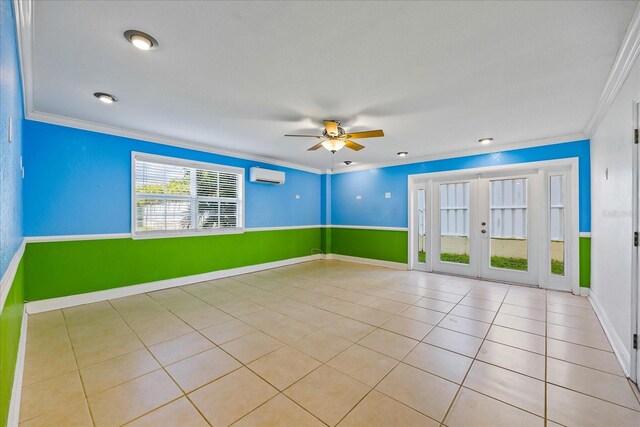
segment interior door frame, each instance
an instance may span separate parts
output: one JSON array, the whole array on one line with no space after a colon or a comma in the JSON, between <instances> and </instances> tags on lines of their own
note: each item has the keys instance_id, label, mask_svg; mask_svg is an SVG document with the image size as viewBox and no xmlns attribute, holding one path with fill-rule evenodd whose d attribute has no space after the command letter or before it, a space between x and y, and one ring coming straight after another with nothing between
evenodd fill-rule
<instances>
[{"instance_id":1,"label":"interior door frame","mask_svg":"<svg viewBox=\"0 0 640 427\"><path fill-rule=\"evenodd\" d=\"M632 243L632 257L631 310L631 336L640 334L640 249ZM637 143L632 143L632 213L633 211L632 223L633 233L640 233L640 151ZM629 378L640 386L640 347L634 350L632 342L631 345L629 371ZM640 99L634 100L632 108L634 132L638 132L640 128Z\"/></svg>"},{"instance_id":2,"label":"interior door frame","mask_svg":"<svg viewBox=\"0 0 640 427\"><path fill-rule=\"evenodd\" d=\"M417 248L417 241L414 237L417 232L417 215L415 214L417 203L415 199L416 189L416 183L423 183L437 179L473 177L477 178L478 175L489 176L493 174L501 174L511 171L516 175L519 171L536 169L551 170L566 169L570 182L565 184L569 190L566 199L573 208L567 215L569 227L565 231L565 275L568 286L574 295L580 295L579 276L579 162L577 157L570 158L492 166L408 175L408 234L408 266L409 270L415 269L415 255ZM545 267L547 262L538 262L540 270L539 282L543 283L554 276ZM427 271L433 271L432 254L427 254ZM431 241L433 236L427 233L427 247L432 247ZM545 260L548 253L541 250L539 255L541 260ZM542 245L545 250L548 245ZM433 187L430 191L433 195ZM432 226L433 218L430 218Z\"/></svg>"},{"instance_id":3,"label":"interior door frame","mask_svg":"<svg viewBox=\"0 0 640 427\"><path fill-rule=\"evenodd\" d=\"M412 191L409 198L409 207L410 224L412 221L415 225L415 229L419 230L418 196L418 192L421 188L425 190L425 249L430 247L431 242L430 238L431 224L431 210L427 208L430 200L432 188L432 184L430 180L416 180ZM431 257L427 257L425 263L418 262L418 251L419 247L418 238L418 233L409 234L410 247L411 246L417 249L413 252L409 252L409 263L414 269L422 271L431 271Z\"/></svg>"}]
</instances>

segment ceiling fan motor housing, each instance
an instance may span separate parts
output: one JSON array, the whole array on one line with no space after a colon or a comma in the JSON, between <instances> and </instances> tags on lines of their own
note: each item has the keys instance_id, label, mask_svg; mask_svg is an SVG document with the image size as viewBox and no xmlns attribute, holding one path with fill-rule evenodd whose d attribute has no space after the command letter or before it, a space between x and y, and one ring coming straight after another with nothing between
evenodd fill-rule
<instances>
[{"instance_id":1,"label":"ceiling fan motor housing","mask_svg":"<svg viewBox=\"0 0 640 427\"><path fill-rule=\"evenodd\" d=\"M346 134L345 130L342 128L341 127L337 127L338 132L337 135L333 135L328 133L326 129L323 130L323 136L327 138L332 138L339 137Z\"/></svg>"}]
</instances>

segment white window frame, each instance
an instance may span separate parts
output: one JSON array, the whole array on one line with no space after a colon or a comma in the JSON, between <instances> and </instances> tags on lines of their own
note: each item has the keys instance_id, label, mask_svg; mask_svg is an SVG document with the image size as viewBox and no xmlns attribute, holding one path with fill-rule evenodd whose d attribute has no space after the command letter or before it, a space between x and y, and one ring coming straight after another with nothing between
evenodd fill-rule
<instances>
[{"instance_id":1,"label":"white window frame","mask_svg":"<svg viewBox=\"0 0 640 427\"><path fill-rule=\"evenodd\" d=\"M169 237L182 237L212 235L233 234L245 233L245 169L231 166L171 157L146 153L131 151L131 233L132 239L166 238ZM241 190L238 197L240 205L238 220L240 227L230 227L210 229L199 229L148 231L140 232L136 231L136 161L144 161L172 165L182 167L187 167L210 170L212 171L232 173L240 175L240 180Z\"/></svg>"}]
</instances>

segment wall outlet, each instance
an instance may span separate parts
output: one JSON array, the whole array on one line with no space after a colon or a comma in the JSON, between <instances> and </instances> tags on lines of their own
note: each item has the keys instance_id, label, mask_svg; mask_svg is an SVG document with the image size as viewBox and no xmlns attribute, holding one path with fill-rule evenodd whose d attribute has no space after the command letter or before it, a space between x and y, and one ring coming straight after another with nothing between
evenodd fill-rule
<instances>
[{"instance_id":1,"label":"wall outlet","mask_svg":"<svg viewBox=\"0 0 640 427\"><path fill-rule=\"evenodd\" d=\"M296 200L300 199L300 195L298 194L297 194L295 195L295 199L298 199Z\"/></svg>"},{"instance_id":2,"label":"wall outlet","mask_svg":"<svg viewBox=\"0 0 640 427\"><path fill-rule=\"evenodd\" d=\"M361 200L362 198L362 196L358 195L356 196L356 200Z\"/></svg>"},{"instance_id":3,"label":"wall outlet","mask_svg":"<svg viewBox=\"0 0 640 427\"><path fill-rule=\"evenodd\" d=\"M385 198L388 199L392 198L391 197L391 192L386 192L385 194Z\"/></svg>"}]
</instances>

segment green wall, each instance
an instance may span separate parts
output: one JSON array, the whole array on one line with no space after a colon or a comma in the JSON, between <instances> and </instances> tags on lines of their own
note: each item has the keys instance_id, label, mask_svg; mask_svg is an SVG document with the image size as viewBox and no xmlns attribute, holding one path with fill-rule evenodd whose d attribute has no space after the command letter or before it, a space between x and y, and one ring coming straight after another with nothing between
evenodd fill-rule
<instances>
[{"instance_id":1,"label":"green wall","mask_svg":"<svg viewBox=\"0 0 640 427\"><path fill-rule=\"evenodd\" d=\"M403 263L408 263L407 255L408 249L407 231L376 230L368 229L338 228L330 228L331 252L337 254Z\"/></svg>"},{"instance_id":2,"label":"green wall","mask_svg":"<svg viewBox=\"0 0 640 427\"><path fill-rule=\"evenodd\" d=\"M579 272L580 278L579 282L581 287L590 287L591 265L591 237L579 237Z\"/></svg>"},{"instance_id":3,"label":"green wall","mask_svg":"<svg viewBox=\"0 0 640 427\"><path fill-rule=\"evenodd\" d=\"M20 339L21 326L24 309L24 280L25 274L23 261L21 261L16 272L16 274L7 298L0 314L0 426L7 426L10 401L14 378L17 355Z\"/></svg>"},{"instance_id":4,"label":"green wall","mask_svg":"<svg viewBox=\"0 0 640 427\"><path fill-rule=\"evenodd\" d=\"M25 298L30 301L73 295L215 271L317 254L322 245L321 228L250 232L222 235L134 240L130 238L36 243L28 243L26 250L25 274L28 279Z\"/></svg>"},{"instance_id":5,"label":"green wall","mask_svg":"<svg viewBox=\"0 0 640 427\"><path fill-rule=\"evenodd\" d=\"M403 263L407 263L408 249L408 231L400 231L344 228L326 228L329 235L327 239L330 243L330 252L337 254ZM580 263L579 276L580 287L590 287L591 241L590 237L579 237L579 259Z\"/></svg>"}]
</instances>

